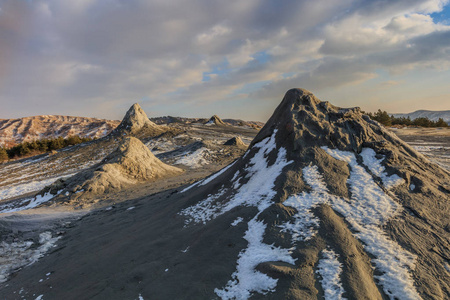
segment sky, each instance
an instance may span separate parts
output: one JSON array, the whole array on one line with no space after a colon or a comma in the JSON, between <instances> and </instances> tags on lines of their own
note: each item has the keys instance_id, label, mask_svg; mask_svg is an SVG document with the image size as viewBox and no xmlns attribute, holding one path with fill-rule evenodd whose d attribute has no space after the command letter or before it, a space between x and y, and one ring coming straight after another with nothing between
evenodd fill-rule
<instances>
[{"instance_id":1,"label":"sky","mask_svg":"<svg viewBox=\"0 0 450 300\"><path fill-rule=\"evenodd\" d=\"M331 0L321 1L299 0L184 0L0 0L0 118L14 118L47 114L82 116L120 120L131 105L138 102L150 117L161 116L209 117L215 113L223 118L266 121L289 88L304 88L312 92L320 99L342 107L358 106L367 111L385 110L391 113L410 112L420 109L450 110L450 0Z\"/></svg>"}]
</instances>

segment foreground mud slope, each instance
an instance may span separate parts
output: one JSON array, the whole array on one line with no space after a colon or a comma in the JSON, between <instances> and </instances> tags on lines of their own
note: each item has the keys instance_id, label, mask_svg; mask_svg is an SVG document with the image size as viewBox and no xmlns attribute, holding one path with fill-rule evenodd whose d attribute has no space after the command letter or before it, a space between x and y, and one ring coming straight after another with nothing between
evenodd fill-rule
<instances>
[{"instance_id":1,"label":"foreground mud slope","mask_svg":"<svg viewBox=\"0 0 450 300\"><path fill-rule=\"evenodd\" d=\"M360 113L359 109L341 109L320 101L306 90L294 89L288 92L268 122L252 142L245 155L212 176L184 188L166 191L93 212L83 218L61 238L49 254L30 266L16 273L0 290L0 295L7 300L42 296L42 299L261 299L418 299L450 299L450 234L449 173L437 166L379 125Z\"/></svg>"}]
</instances>

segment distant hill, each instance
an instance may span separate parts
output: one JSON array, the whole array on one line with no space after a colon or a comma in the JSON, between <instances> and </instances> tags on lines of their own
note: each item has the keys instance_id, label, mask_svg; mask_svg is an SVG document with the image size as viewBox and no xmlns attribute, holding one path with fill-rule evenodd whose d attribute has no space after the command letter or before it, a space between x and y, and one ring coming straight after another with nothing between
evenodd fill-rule
<instances>
[{"instance_id":1,"label":"distant hill","mask_svg":"<svg viewBox=\"0 0 450 300\"><path fill-rule=\"evenodd\" d=\"M150 118L151 121L157 124L161 125L165 125L173 123L191 124L198 123L206 123L210 119L202 118L192 118L180 117L166 116L160 117ZM264 125L264 122L252 121L246 121L238 119L222 119L223 123L235 126L245 126L257 129L261 129Z\"/></svg>"},{"instance_id":2,"label":"distant hill","mask_svg":"<svg viewBox=\"0 0 450 300\"><path fill-rule=\"evenodd\" d=\"M43 139L51 139L61 137L66 138L72 135L76 135L81 137L100 138L107 135L119 125L121 121L92 118L55 115L43 115L13 119L0 119L0 147L11 147L20 143ZM150 118L151 121L159 125L165 125L173 123L191 124L198 123L204 123L209 120L205 118L190 118L165 116L161 117ZM263 128L264 123L260 122L239 120L235 119L223 119L225 123L233 126L246 127L257 129Z\"/></svg>"},{"instance_id":3,"label":"distant hill","mask_svg":"<svg viewBox=\"0 0 450 300\"><path fill-rule=\"evenodd\" d=\"M26 142L48 138L54 138L61 137L66 138L72 135L76 135L81 137L98 138L102 137L108 134L119 125L120 121L81 117L53 115L43 115L14 119L0 119L0 146L4 146L9 147L22 142Z\"/></svg>"},{"instance_id":4,"label":"distant hill","mask_svg":"<svg viewBox=\"0 0 450 300\"><path fill-rule=\"evenodd\" d=\"M450 125L450 110L440 111L419 110L417 110L417 111L409 113L405 113L389 114L394 116L395 117L403 117L407 118L408 117L412 120L418 118L424 117L429 119L433 121L438 121L439 118L441 118Z\"/></svg>"}]
</instances>

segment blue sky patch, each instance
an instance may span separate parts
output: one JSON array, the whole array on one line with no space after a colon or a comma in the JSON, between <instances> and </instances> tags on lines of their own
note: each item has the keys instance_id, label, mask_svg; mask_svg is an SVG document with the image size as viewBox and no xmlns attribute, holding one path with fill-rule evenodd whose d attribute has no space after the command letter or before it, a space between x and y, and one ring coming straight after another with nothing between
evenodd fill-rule
<instances>
[{"instance_id":1,"label":"blue sky patch","mask_svg":"<svg viewBox=\"0 0 450 300\"><path fill-rule=\"evenodd\" d=\"M441 12L434 13L430 15L433 19L435 23L442 23L446 25L450 25L450 4L449 4L445 6Z\"/></svg>"}]
</instances>

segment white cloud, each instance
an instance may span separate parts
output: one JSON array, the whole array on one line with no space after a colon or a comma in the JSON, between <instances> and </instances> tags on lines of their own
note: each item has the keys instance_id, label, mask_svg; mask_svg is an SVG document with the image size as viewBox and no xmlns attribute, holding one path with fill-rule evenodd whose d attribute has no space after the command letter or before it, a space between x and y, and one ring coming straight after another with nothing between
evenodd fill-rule
<instances>
[{"instance_id":1,"label":"white cloud","mask_svg":"<svg viewBox=\"0 0 450 300\"><path fill-rule=\"evenodd\" d=\"M203 0L187 3L179 0L165 1L38 0L30 2L1 1L0 36L4 42L0 43L0 100L3 118L35 114L37 110L33 103L39 102L43 114L46 102L63 113L76 102L85 115L109 116L93 111L87 103L95 101L127 104L146 97L155 102L164 100L189 102L194 104L217 103L221 108L225 102L251 97L258 107L257 97L279 100L287 88L301 86L317 93L365 84L380 74L406 74L412 70L436 68L447 70L450 66L448 37L450 26L435 23L428 13L440 11L448 1L435 0L363 1L350 0L316 1L259 0L216 2ZM203 111L200 106L198 114L208 116L215 111ZM396 78L406 89L409 81ZM373 85L392 79L385 77ZM21 108L12 105L21 100ZM245 89L252 85L251 93Z\"/></svg>"},{"instance_id":2,"label":"white cloud","mask_svg":"<svg viewBox=\"0 0 450 300\"><path fill-rule=\"evenodd\" d=\"M200 44L204 44L212 42L214 42L214 39L224 36L230 33L231 33L231 29L225 26L219 24L217 25L216 25L206 32L202 33L197 36L197 39Z\"/></svg>"}]
</instances>

